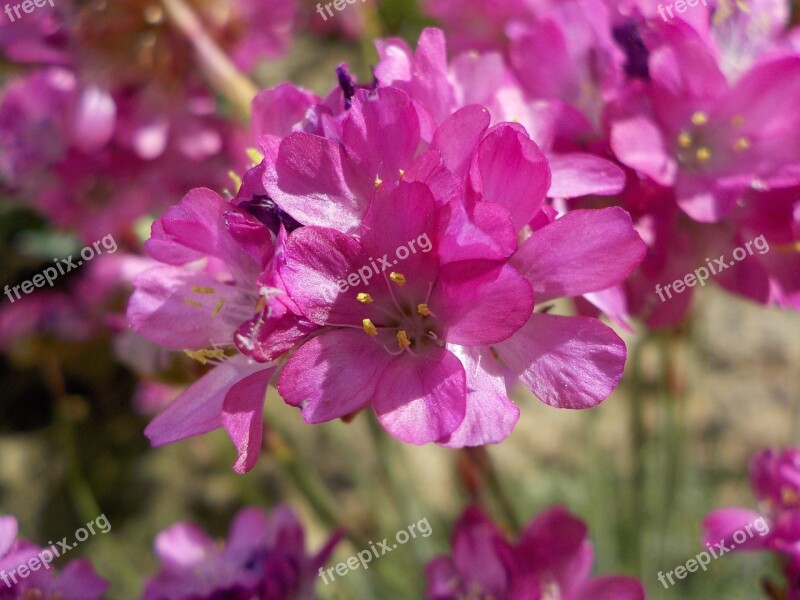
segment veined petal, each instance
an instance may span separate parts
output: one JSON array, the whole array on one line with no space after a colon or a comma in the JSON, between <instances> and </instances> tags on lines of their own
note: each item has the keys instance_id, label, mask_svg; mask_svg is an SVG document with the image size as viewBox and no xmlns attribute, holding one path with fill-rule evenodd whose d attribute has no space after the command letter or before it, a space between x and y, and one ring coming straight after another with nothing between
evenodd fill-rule
<instances>
[{"instance_id":1,"label":"veined petal","mask_svg":"<svg viewBox=\"0 0 800 600\"><path fill-rule=\"evenodd\" d=\"M231 387L224 400L222 411L222 423L237 449L238 457L233 467L237 473L245 473L252 469L256 462L260 453L263 430L263 416L265 396L268 384L276 367L262 369L248 376Z\"/></svg>"},{"instance_id":2,"label":"veined petal","mask_svg":"<svg viewBox=\"0 0 800 600\"><path fill-rule=\"evenodd\" d=\"M579 409L592 407L603 401L616 387L621 377L627 354L625 344L614 331L596 319L585 317L571 317L534 313L525 326L507 340L493 346L504 363L542 402L554 407Z\"/></svg>"},{"instance_id":3,"label":"veined petal","mask_svg":"<svg viewBox=\"0 0 800 600\"><path fill-rule=\"evenodd\" d=\"M464 420L466 409L466 377L464 368L458 358L445 348L421 358L402 355L394 359L384 370L377 387L379 391L373 402L376 413L384 428L397 439L412 444L419 445L439 440L453 433Z\"/></svg>"}]
</instances>

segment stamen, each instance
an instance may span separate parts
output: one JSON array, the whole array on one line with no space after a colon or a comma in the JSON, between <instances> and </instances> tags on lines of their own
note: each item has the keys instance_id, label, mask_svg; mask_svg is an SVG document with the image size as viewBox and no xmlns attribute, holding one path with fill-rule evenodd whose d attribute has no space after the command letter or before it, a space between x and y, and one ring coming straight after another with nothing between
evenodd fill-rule
<instances>
[{"instance_id":1,"label":"stamen","mask_svg":"<svg viewBox=\"0 0 800 600\"><path fill-rule=\"evenodd\" d=\"M242 183L242 180L240 176L233 171L231 169L228 173L228 175L233 182L237 190L241 187Z\"/></svg>"},{"instance_id":2,"label":"stamen","mask_svg":"<svg viewBox=\"0 0 800 600\"><path fill-rule=\"evenodd\" d=\"M367 335L374 337L378 335L377 329L370 319L366 318L362 322L363 329Z\"/></svg>"},{"instance_id":3,"label":"stamen","mask_svg":"<svg viewBox=\"0 0 800 600\"><path fill-rule=\"evenodd\" d=\"M745 120L745 118L741 115L735 115L731 120L731 125L734 127L740 127L744 124Z\"/></svg>"},{"instance_id":4,"label":"stamen","mask_svg":"<svg viewBox=\"0 0 800 600\"><path fill-rule=\"evenodd\" d=\"M746 150L750 148L750 140L746 137L741 137L734 143L734 149L737 151L742 151Z\"/></svg>"},{"instance_id":5,"label":"stamen","mask_svg":"<svg viewBox=\"0 0 800 600\"><path fill-rule=\"evenodd\" d=\"M683 148L688 148L692 146L693 140L692 136L688 133L685 132L680 134L678 138L678 142L679 146Z\"/></svg>"},{"instance_id":6,"label":"stamen","mask_svg":"<svg viewBox=\"0 0 800 600\"><path fill-rule=\"evenodd\" d=\"M224 357L224 351L221 349L204 349L193 351L187 349L183 352L188 356L204 365L208 363L212 359L222 360Z\"/></svg>"},{"instance_id":7,"label":"stamen","mask_svg":"<svg viewBox=\"0 0 800 600\"><path fill-rule=\"evenodd\" d=\"M359 293L357 296L357 300L362 303L366 304L370 304L374 301L370 294L366 293Z\"/></svg>"},{"instance_id":8,"label":"stamen","mask_svg":"<svg viewBox=\"0 0 800 600\"><path fill-rule=\"evenodd\" d=\"M213 310L212 313L212 318L217 316L221 311L225 303L225 299L224 298L220 298L217 304Z\"/></svg>"},{"instance_id":9,"label":"stamen","mask_svg":"<svg viewBox=\"0 0 800 600\"><path fill-rule=\"evenodd\" d=\"M431 312L427 304L425 303L421 303L417 305L417 311L420 315L425 316L430 316Z\"/></svg>"},{"instance_id":10,"label":"stamen","mask_svg":"<svg viewBox=\"0 0 800 600\"><path fill-rule=\"evenodd\" d=\"M394 272L390 272L390 278L393 282L402 287L406 284L406 279L404 275L400 273Z\"/></svg>"},{"instance_id":11,"label":"stamen","mask_svg":"<svg viewBox=\"0 0 800 600\"><path fill-rule=\"evenodd\" d=\"M712 154L709 148L705 147L702 147L697 150L696 157L698 162L702 164L706 162L711 158Z\"/></svg>"},{"instance_id":12,"label":"stamen","mask_svg":"<svg viewBox=\"0 0 800 600\"><path fill-rule=\"evenodd\" d=\"M399 174L401 178L405 173L405 170L403 169L399 169Z\"/></svg>"},{"instance_id":13,"label":"stamen","mask_svg":"<svg viewBox=\"0 0 800 600\"><path fill-rule=\"evenodd\" d=\"M708 116L705 112L697 111L692 115L691 119L692 123L696 126L700 126L705 125L708 121Z\"/></svg>"},{"instance_id":14,"label":"stamen","mask_svg":"<svg viewBox=\"0 0 800 600\"><path fill-rule=\"evenodd\" d=\"M215 292L214 288L197 286L194 286L191 288L193 292L203 294L214 294Z\"/></svg>"},{"instance_id":15,"label":"stamen","mask_svg":"<svg viewBox=\"0 0 800 600\"><path fill-rule=\"evenodd\" d=\"M264 156L261 152L254 148L247 148L246 152L248 156L255 165L260 164L264 160Z\"/></svg>"},{"instance_id":16,"label":"stamen","mask_svg":"<svg viewBox=\"0 0 800 600\"><path fill-rule=\"evenodd\" d=\"M403 349L408 348L411 344L409 340L405 331L401 330L397 332L396 337L400 348Z\"/></svg>"},{"instance_id":17,"label":"stamen","mask_svg":"<svg viewBox=\"0 0 800 600\"><path fill-rule=\"evenodd\" d=\"M203 305L199 302L187 297L186 298L185 296L184 301L188 306L195 308L202 308Z\"/></svg>"},{"instance_id":18,"label":"stamen","mask_svg":"<svg viewBox=\"0 0 800 600\"><path fill-rule=\"evenodd\" d=\"M382 185L383 181L383 180L376 176L374 184L375 188L381 187L379 186Z\"/></svg>"}]
</instances>

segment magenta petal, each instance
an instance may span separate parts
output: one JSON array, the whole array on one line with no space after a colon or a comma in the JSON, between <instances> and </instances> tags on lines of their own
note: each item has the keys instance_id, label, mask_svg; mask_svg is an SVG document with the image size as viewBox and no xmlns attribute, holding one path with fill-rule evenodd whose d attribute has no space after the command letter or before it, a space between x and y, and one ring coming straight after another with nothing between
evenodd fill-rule
<instances>
[{"instance_id":1,"label":"magenta petal","mask_svg":"<svg viewBox=\"0 0 800 600\"><path fill-rule=\"evenodd\" d=\"M380 421L386 430L396 438L408 443L418 445L439 440L453 433L464 420L466 409L466 376L464 368L458 358L446 349L441 349L419 358L403 355L394 359L385 369L379 381L373 405Z\"/></svg>"},{"instance_id":2,"label":"magenta petal","mask_svg":"<svg viewBox=\"0 0 800 600\"><path fill-rule=\"evenodd\" d=\"M346 179L345 169L349 167L339 145L334 141L307 133L294 132L282 140L274 168L274 174L269 171L265 176L264 185L270 196L284 210L302 224L330 227L346 232L355 228L360 222L367 198L359 198L350 188Z\"/></svg>"},{"instance_id":3,"label":"magenta petal","mask_svg":"<svg viewBox=\"0 0 800 600\"><path fill-rule=\"evenodd\" d=\"M596 319L585 317L571 317L534 313L526 325L509 339L493 346L506 366L544 403L559 408L589 408L602 402L616 387L622 374L627 354L625 344L614 331Z\"/></svg>"},{"instance_id":4,"label":"magenta petal","mask_svg":"<svg viewBox=\"0 0 800 600\"><path fill-rule=\"evenodd\" d=\"M508 574L498 549L510 550L501 530L484 514L476 507L469 507L456 524L452 540L453 560L458 571L466 581L464 587L469 591L471 582L475 582L492 597L502 598L508 584Z\"/></svg>"},{"instance_id":5,"label":"magenta petal","mask_svg":"<svg viewBox=\"0 0 800 600\"><path fill-rule=\"evenodd\" d=\"M734 550L756 550L765 548L764 537L758 534L753 523L759 521L766 522L761 514L752 510L741 508L724 508L713 511L705 518L702 525L703 535L703 542L709 544L713 547L716 543L725 541L727 547L735 546ZM747 539L742 543L733 542L733 535L739 531L745 533L748 527L754 536L746 535ZM769 528L761 526L762 531Z\"/></svg>"},{"instance_id":6,"label":"magenta petal","mask_svg":"<svg viewBox=\"0 0 800 600\"><path fill-rule=\"evenodd\" d=\"M498 443L504 440L510 434L519 418L520 411L517 405L509 399L505 383L504 372L488 349L474 348L448 345L448 349L456 355L464 366L467 378L466 414L463 422L447 439L440 442L444 446L455 448Z\"/></svg>"},{"instance_id":7,"label":"magenta petal","mask_svg":"<svg viewBox=\"0 0 800 600\"><path fill-rule=\"evenodd\" d=\"M112 138L116 123L116 105L110 93L96 86L90 86L83 91L76 109L73 126L74 143L82 152L91 153L100 151Z\"/></svg>"},{"instance_id":8,"label":"magenta petal","mask_svg":"<svg viewBox=\"0 0 800 600\"><path fill-rule=\"evenodd\" d=\"M527 322L533 309L534 297L530 284L510 265L486 261L461 261L448 264L442 267L438 283L429 302L434 312L441 310L447 341L454 344L469 346L481 346L499 342L510 337ZM498 299L502 299L502 303L498 305Z\"/></svg>"},{"instance_id":9,"label":"magenta petal","mask_svg":"<svg viewBox=\"0 0 800 600\"><path fill-rule=\"evenodd\" d=\"M289 237L286 244L285 263L280 268L280 275L288 293L306 317L316 324L324 325L328 322L353 325L360 324L363 318L363 306L355 300L356 294L350 287L346 280L351 273L357 273L358 269L370 265L368 258L363 252L360 244L353 238L334 229L311 226L296 229Z\"/></svg>"},{"instance_id":10,"label":"magenta petal","mask_svg":"<svg viewBox=\"0 0 800 600\"><path fill-rule=\"evenodd\" d=\"M90 561L83 559L79 559L70 562L63 570L52 590L50 598L59 598L63 600L97 600L108 589L109 584L97 575Z\"/></svg>"},{"instance_id":11,"label":"magenta petal","mask_svg":"<svg viewBox=\"0 0 800 600\"><path fill-rule=\"evenodd\" d=\"M240 380L257 371L264 369L263 365L249 362L243 357L236 357L223 362L196 382L177 398L145 428L145 434L154 446L159 446L179 440L209 432L222 426L222 410L225 397L230 389Z\"/></svg>"},{"instance_id":12,"label":"magenta petal","mask_svg":"<svg viewBox=\"0 0 800 600\"><path fill-rule=\"evenodd\" d=\"M469 105L458 110L445 120L436 131L430 147L440 152L448 169L456 176L465 177L474 152L491 121L491 116L485 107L478 105Z\"/></svg>"},{"instance_id":13,"label":"magenta petal","mask_svg":"<svg viewBox=\"0 0 800 600\"><path fill-rule=\"evenodd\" d=\"M420 125L416 110L407 94L399 89L387 87L378 89L374 96L366 90L359 90L353 100L353 104L343 125L342 140L351 159L369 179L394 180L399 179L401 171L409 166L420 143Z\"/></svg>"},{"instance_id":14,"label":"magenta petal","mask_svg":"<svg viewBox=\"0 0 800 600\"><path fill-rule=\"evenodd\" d=\"M626 279L643 259L646 252L646 246L634 229L629 214L619 207L595 210L574 210L537 231L527 239L511 261L532 284L537 303L560 297L578 295L604 290Z\"/></svg>"},{"instance_id":15,"label":"magenta petal","mask_svg":"<svg viewBox=\"0 0 800 600\"><path fill-rule=\"evenodd\" d=\"M207 535L203 530L191 523L177 523L157 535L155 542L155 551L164 567L171 569L182 569L202 564L210 553L214 551L214 540Z\"/></svg>"},{"instance_id":16,"label":"magenta petal","mask_svg":"<svg viewBox=\"0 0 800 600\"><path fill-rule=\"evenodd\" d=\"M272 135L280 137L288 136L293 130L294 125L304 119L308 110L321 100L314 94L297 87L290 83L282 83L273 88L259 92L255 97L252 104L253 112L253 133L256 138L262 135Z\"/></svg>"},{"instance_id":17,"label":"magenta petal","mask_svg":"<svg viewBox=\"0 0 800 600\"><path fill-rule=\"evenodd\" d=\"M616 576L601 576L592 579L582 586L575 600L645 600L646 596L642 583L632 577Z\"/></svg>"},{"instance_id":18,"label":"magenta petal","mask_svg":"<svg viewBox=\"0 0 800 600\"><path fill-rule=\"evenodd\" d=\"M13 516L4 516L0 518L0 558L6 555L15 541L18 533L18 522Z\"/></svg>"},{"instance_id":19,"label":"magenta petal","mask_svg":"<svg viewBox=\"0 0 800 600\"><path fill-rule=\"evenodd\" d=\"M638 115L634 115L612 122L610 134L610 144L619 161L633 169L648 176L661 185L670 186L675 182L677 171L677 164L671 156L661 131L656 123L648 116Z\"/></svg>"},{"instance_id":20,"label":"magenta petal","mask_svg":"<svg viewBox=\"0 0 800 600\"><path fill-rule=\"evenodd\" d=\"M229 391L224 400L222 414L222 423L237 449L238 457L232 469L238 473L245 473L251 470L257 461L260 452L263 430L263 416L264 404L267 386L276 368L272 367L256 372L235 384Z\"/></svg>"},{"instance_id":21,"label":"magenta petal","mask_svg":"<svg viewBox=\"0 0 800 600\"><path fill-rule=\"evenodd\" d=\"M282 371L278 384L279 392L286 402L293 406L301 407L304 420L309 423L319 423L346 416L360 410L375 396L377 381L392 358L382 347L360 330L344 329L321 334L309 340L293 354Z\"/></svg>"},{"instance_id":22,"label":"magenta petal","mask_svg":"<svg viewBox=\"0 0 800 600\"><path fill-rule=\"evenodd\" d=\"M448 600L458 597L460 581L460 576L452 560L449 556L438 556L427 563L425 570L427 582L426 591L426 598L433 600Z\"/></svg>"},{"instance_id":23,"label":"magenta petal","mask_svg":"<svg viewBox=\"0 0 800 600\"><path fill-rule=\"evenodd\" d=\"M625 182L625 174L617 165L607 160L593 155L581 153L550 155L548 158L552 174L551 186L548 192L548 197L559 198L574 198L590 194L603 195L613 195L623 190Z\"/></svg>"},{"instance_id":24,"label":"magenta petal","mask_svg":"<svg viewBox=\"0 0 800 600\"><path fill-rule=\"evenodd\" d=\"M489 202L477 202L470 212L459 201L450 205L451 213L446 232L442 237L439 249L440 264L468 260L506 260L517 250L517 235L507 210L500 205Z\"/></svg>"},{"instance_id":25,"label":"magenta petal","mask_svg":"<svg viewBox=\"0 0 800 600\"><path fill-rule=\"evenodd\" d=\"M239 511L230 527L225 552L232 553L239 551L246 551L263 543L268 533L269 527L267 514L260 508L248 507ZM283 512L279 507L270 512L271 517L275 515L275 511Z\"/></svg>"},{"instance_id":26,"label":"magenta petal","mask_svg":"<svg viewBox=\"0 0 800 600\"><path fill-rule=\"evenodd\" d=\"M515 228L519 230L529 222L539 209L544 200L551 183L551 175L546 158L539 148L520 127L510 124L501 124L492 129L483 139L480 144L470 167L469 178L472 188L486 201L498 203L508 210Z\"/></svg>"},{"instance_id":27,"label":"magenta petal","mask_svg":"<svg viewBox=\"0 0 800 600\"><path fill-rule=\"evenodd\" d=\"M224 313L212 318L219 301L224 299L229 306L237 300L237 288L220 282L204 273L177 267L159 266L148 270L136 277L134 291L130 298L127 314L131 328L147 339L165 347L175 349L192 349L205 348L215 344L226 344L232 342L232 333L236 325L226 320ZM197 293L197 289L214 290L214 294Z\"/></svg>"}]
</instances>

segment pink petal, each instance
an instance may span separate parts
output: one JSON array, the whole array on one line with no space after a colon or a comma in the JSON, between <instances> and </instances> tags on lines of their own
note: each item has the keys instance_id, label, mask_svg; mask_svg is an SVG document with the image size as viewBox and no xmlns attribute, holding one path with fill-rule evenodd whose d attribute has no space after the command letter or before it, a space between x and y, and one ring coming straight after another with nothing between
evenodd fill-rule
<instances>
[{"instance_id":1,"label":"pink petal","mask_svg":"<svg viewBox=\"0 0 800 600\"><path fill-rule=\"evenodd\" d=\"M236 552L242 550L246 551L258 545L263 544L268 534L268 518L263 509L252 507L248 507L239 511L236 515L230 529L226 545L226 552Z\"/></svg>"},{"instance_id":2,"label":"pink petal","mask_svg":"<svg viewBox=\"0 0 800 600\"><path fill-rule=\"evenodd\" d=\"M537 303L565 296L575 296L603 290L619 283L628 277L643 259L646 252L646 246L634 229L629 213L618 207L595 210L578 210L572 211L542 228L528 238L511 261L532 284Z\"/></svg>"},{"instance_id":3,"label":"pink petal","mask_svg":"<svg viewBox=\"0 0 800 600\"><path fill-rule=\"evenodd\" d=\"M345 232L354 229L359 224L366 204L365 199L359 197L350 189L345 172L351 168L336 142L311 134L295 132L283 139L280 145L273 176L269 172L265 176L264 185L269 194L281 208L302 224L331 227Z\"/></svg>"},{"instance_id":4,"label":"pink petal","mask_svg":"<svg viewBox=\"0 0 800 600\"><path fill-rule=\"evenodd\" d=\"M214 550L214 540L207 535L202 529L191 523L177 523L157 535L155 542L155 551L164 567L171 569L180 570L202 564Z\"/></svg>"},{"instance_id":5,"label":"pink petal","mask_svg":"<svg viewBox=\"0 0 800 600\"><path fill-rule=\"evenodd\" d=\"M304 420L309 423L319 423L346 416L359 410L371 401L376 392L377 381L392 358L384 349L361 330L343 329L321 334L309 340L291 356L281 374L278 384L279 392L286 402L292 406L301 407Z\"/></svg>"},{"instance_id":6,"label":"pink petal","mask_svg":"<svg viewBox=\"0 0 800 600\"><path fill-rule=\"evenodd\" d=\"M373 402L374 408L381 423L390 434L404 442L417 445L434 442L452 434L464 420L466 408L465 370L458 358L446 349L441 349L419 358L402 355L393 360L385 369L377 386L378 392Z\"/></svg>"},{"instance_id":7,"label":"pink petal","mask_svg":"<svg viewBox=\"0 0 800 600\"><path fill-rule=\"evenodd\" d=\"M608 327L595 319L584 317L571 317L534 313L526 325L509 339L494 346L501 359L542 402L558 408L589 408L602 402L616 387L622 374L627 354L624 342Z\"/></svg>"},{"instance_id":8,"label":"pink petal","mask_svg":"<svg viewBox=\"0 0 800 600\"><path fill-rule=\"evenodd\" d=\"M289 135L293 130L294 126L305 118L307 111L321 100L313 93L297 87L290 83L282 83L273 88L259 92L253 100L252 106L253 112L252 123L253 133L256 138L262 135L272 135L283 138Z\"/></svg>"},{"instance_id":9,"label":"pink petal","mask_svg":"<svg viewBox=\"0 0 800 600\"><path fill-rule=\"evenodd\" d=\"M509 399L505 383L504 373L501 367L488 349L474 348L448 345L448 349L459 358L464 367L467 377L466 415L463 422L447 439L439 443L451 448L499 443L510 434L519 418L520 411L517 405Z\"/></svg>"},{"instance_id":10,"label":"pink petal","mask_svg":"<svg viewBox=\"0 0 800 600\"><path fill-rule=\"evenodd\" d=\"M357 272L359 268L371 265L368 257L357 240L334 229L306 225L292 232L287 241L285 255L285 263L280 268L280 275L288 293L305 316L314 323L324 326L328 321L340 324L360 324L363 317L363 305L355 301L357 290L351 290L346 280L351 273ZM344 283L339 287L339 281Z\"/></svg>"},{"instance_id":11,"label":"pink petal","mask_svg":"<svg viewBox=\"0 0 800 600\"><path fill-rule=\"evenodd\" d=\"M510 265L487 261L459 261L443 266L438 283L431 297L430 306L435 313L439 309L449 343L470 346L481 346L499 342L510 337L527 322L533 309L534 297L529 283Z\"/></svg>"},{"instance_id":12,"label":"pink petal","mask_svg":"<svg viewBox=\"0 0 800 600\"><path fill-rule=\"evenodd\" d=\"M735 546L734 550L750 551L765 548L764 537L757 532L753 523L757 521L763 522L766 527L761 526L762 530L769 528L763 516L755 511L742 508L723 508L714 511L707 516L702 523L703 539L703 544L710 544L713 549L716 543L724 541L727 547ZM747 539L742 543L733 542L733 535L741 530ZM752 538L747 532L748 526L753 534Z\"/></svg>"},{"instance_id":13,"label":"pink petal","mask_svg":"<svg viewBox=\"0 0 800 600\"><path fill-rule=\"evenodd\" d=\"M548 192L548 197L559 198L574 198L586 195L613 195L623 190L625 182L625 174L618 166L609 161L593 155L580 153L550 155L548 158L552 174L551 186Z\"/></svg>"},{"instance_id":14,"label":"pink petal","mask_svg":"<svg viewBox=\"0 0 800 600\"><path fill-rule=\"evenodd\" d=\"M470 166L469 179L473 190L481 196L483 200L499 204L509 211L514 226L518 230L528 223L540 208L551 182L550 171L545 156L537 146L520 127L509 124L501 124L490 130L481 142Z\"/></svg>"},{"instance_id":15,"label":"pink petal","mask_svg":"<svg viewBox=\"0 0 800 600\"><path fill-rule=\"evenodd\" d=\"M145 434L155 447L209 432L222 426L222 411L225 397L230 389L239 381L257 371L264 369L264 365L249 362L243 357L235 357L220 364L196 382L177 398L145 428Z\"/></svg>"},{"instance_id":16,"label":"pink petal","mask_svg":"<svg viewBox=\"0 0 800 600\"><path fill-rule=\"evenodd\" d=\"M0 557L6 556L16 539L18 534L18 523L15 517L9 516L2 516L0 519Z\"/></svg>"},{"instance_id":17,"label":"pink petal","mask_svg":"<svg viewBox=\"0 0 800 600\"><path fill-rule=\"evenodd\" d=\"M91 563L84 558L72 561L64 568L52 590L52 597L64 600L97 600L108 589L109 584L97 575Z\"/></svg>"},{"instance_id":18,"label":"pink petal","mask_svg":"<svg viewBox=\"0 0 800 600\"><path fill-rule=\"evenodd\" d=\"M480 141L490 124L491 116L485 107L475 104L460 109L447 118L436 131L430 147L440 152L448 169L455 175L460 178L465 176L473 155Z\"/></svg>"},{"instance_id":19,"label":"pink petal","mask_svg":"<svg viewBox=\"0 0 800 600\"><path fill-rule=\"evenodd\" d=\"M220 301L224 299L226 305L238 304L238 289L200 272L177 267L159 266L148 270L136 277L134 291L130 298L127 313L129 323L133 330L149 340L171 349L193 349L204 348L217 344L225 345L231 342L235 324L226 320L224 312L213 316ZM197 289L214 290L214 294L198 293Z\"/></svg>"},{"instance_id":20,"label":"pink petal","mask_svg":"<svg viewBox=\"0 0 800 600\"><path fill-rule=\"evenodd\" d=\"M74 142L76 146L84 152L89 153L97 152L110 141L113 135L116 122L116 104L109 92L94 86L90 86L84 90L81 95L74 119L73 128Z\"/></svg>"},{"instance_id":21,"label":"pink petal","mask_svg":"<svg viewBox=\"0 0 800 600\"><path fill-rule=\"evenodd\" d=\"M275 366L254 373L232 386L225 398L222 411L222 423L237 449L238 456L233 468L237 473L245 473L251 470L257 461L261 448L263 429L263 411L267 386L275 370Z\"/></svg>"},{"instance_id":22,"label":"pink petal","mask_svg":"<svg viewBox=\"0 0 800 600\"><path fill-rule=\"evenodd\" d=\"M399 179L401 171L409 166L420 143L420 126L416 110L407 94L399 89L387 87L378 89L374 96L366 90L359 90L354 98L348 117L344 122L342 136L343 142L353 163L372 181L376 178L389 181Z\"/></svg>"}]
</instances>

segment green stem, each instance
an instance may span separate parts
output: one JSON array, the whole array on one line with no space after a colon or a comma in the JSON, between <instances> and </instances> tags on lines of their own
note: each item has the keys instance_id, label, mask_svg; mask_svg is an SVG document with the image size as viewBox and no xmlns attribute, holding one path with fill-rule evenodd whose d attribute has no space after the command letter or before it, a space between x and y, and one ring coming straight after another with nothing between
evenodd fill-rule
<instances>
[{"instance_id":1,"label":"green stem","mask_svg":"<svg viewBox=\"0 0 800 600\"><path fill-rule=\"evenodd\" d=\"M191 7L183 0L162 0L162 4L171 20L190 42L196 51L200 65L212 85L229 100L242 118L249 119L251 112L251 103L258 90L255 84L247 77L241 73L208 33Z\"/></svg>"}]
</instances>

